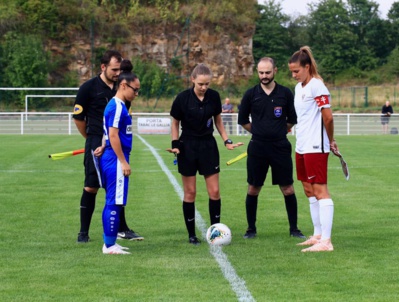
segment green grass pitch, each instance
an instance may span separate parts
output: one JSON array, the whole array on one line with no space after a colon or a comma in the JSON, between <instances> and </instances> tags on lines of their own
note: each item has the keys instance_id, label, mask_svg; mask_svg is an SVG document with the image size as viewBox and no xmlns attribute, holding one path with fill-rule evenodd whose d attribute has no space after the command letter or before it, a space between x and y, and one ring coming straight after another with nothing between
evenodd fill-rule
<instances>
[{"instance_id":1,"label":"green grass pitch","mask_svg":"<svg viewBox=\"0 0 399 302\"><path fill-rule=\"evenodd\" d=\"M83 156L79 155L59 161L50 160L47 154L84 148L83 139L77 135L0 135L1 142L0 161L0 301L238 301L240 297L225 277L205 241L198 247L188 245L180 198L148 146L135 136L131 158L132 176L126 213L128 224L146 238L141 242L123 242L133 255L103 255L101 214L104 202L104 191L99 192L90 234L91 242L87 244L76 244L79 227L79 204L83 183ZM232 244L221 249L255 301L399 301L399 255L398 248L399 196L398 181L399 177L398 136L392 135L367 136L337 136L337 142L349 166L351 177L347 182L342 173L338 158L329 156L329 189L335 204L333 235L334 253L301 253L296 239L289 237L288 224L282 195L277 186L272 188L269 176L260 195L258 213L258 237L247 241L242 238L246 228L244 201L247 189L245 159L226 167L226 161L245 151L250 137L232 137L235 142L242 140L246 145L233 151L225 150L219 136L222 171L220 175L222 202L222 221L232 229ZM173 162L174 156L163 150L170 146L170 136L142 136L144 140L154 149L181 185L181 179ZM308 204L300 184L296 180L295 185L299 207L299 228L307 235L311 235L312 229ZM207 225L209 221L205 184L202 177L198 177L196 206Z\"/></svg>"}]
</instances>

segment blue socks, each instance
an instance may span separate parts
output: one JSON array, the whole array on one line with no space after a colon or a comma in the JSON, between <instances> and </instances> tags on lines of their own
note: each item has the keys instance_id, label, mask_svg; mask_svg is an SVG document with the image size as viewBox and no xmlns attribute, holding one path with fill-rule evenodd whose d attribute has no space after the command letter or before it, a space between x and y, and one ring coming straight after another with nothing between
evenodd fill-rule
<instances>
[{"instance_id":1,"label":"blue socks","mask_svg":"<svg viewBox=\"0 0 399 302\"><path fill-rule=\"evenodd\" d=\"M105 205L102 215L103 227L104 232L103 236L104 242L107 248L113 245L115 245L120 221L119 217L122 206L120 205Z\"/></svg>"}]
</instances>

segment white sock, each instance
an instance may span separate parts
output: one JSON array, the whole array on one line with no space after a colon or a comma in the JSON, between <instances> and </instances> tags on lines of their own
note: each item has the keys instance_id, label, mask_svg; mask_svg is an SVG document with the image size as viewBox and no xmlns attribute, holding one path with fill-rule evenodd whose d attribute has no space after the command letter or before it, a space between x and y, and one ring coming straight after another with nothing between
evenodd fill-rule
<instances>
[{"instance_id":1,"label":"white sock","mask_svg":"<svg viewBox=\"0 0 399 302\"><path fill-rule=\"evenodd\" d=\"M313 235L321 235L322 231L321 230L320 216L319 203L317 199L313 196L311 197L309 197L310 211L312 222L314 227L314 231Z\"/></svg>"},{"instance_id":2,"label":"white sock","mask_svg":"<svg viewBox=\"0 0 399 302\"><path fill-rule=\"evenodd\" d=\"M333 221L334 209L334 205L332 199L321 199L320 201L319 199L320 211L321 233L322 234L321 239L322 240L330 239L331 237L331 233Z\"/></svg>"}]
</instances>

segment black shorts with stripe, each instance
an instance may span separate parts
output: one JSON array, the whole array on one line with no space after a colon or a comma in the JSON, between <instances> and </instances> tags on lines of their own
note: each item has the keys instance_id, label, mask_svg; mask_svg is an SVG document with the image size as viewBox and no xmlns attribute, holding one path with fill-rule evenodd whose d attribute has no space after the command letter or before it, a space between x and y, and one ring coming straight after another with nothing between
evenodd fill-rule
<instances>
[{"instance_id":1,"label":"black shorts with stripe","mask_svg":"<svg viewBox=\"0 0 399 302\"><path fill-rule=\"evenodd\" d=\"M184 176L195 176L197 172L201 175L211 175L220 172L220 158L217 143L213 136L209 136L205 138L190 137L186 138L180 137L180 153L177 157L178 161L178 172Z\"/></svg>"},{"instance_id":2,"label":"black shorts with stripe","mask_svg":"<svg viewBox=\"0 0 399 302\"><path fill-rule=\"evenodd\" d=\"M89 135L86 140L85 147L84 161L85 173L85 177L84 186L87 187L96 188L100 188L100 184L97 171L94 164L93 157L91 153L93 151L98 147L102 145L102 136L96 135Z\"/></svg>"}]
</instances>

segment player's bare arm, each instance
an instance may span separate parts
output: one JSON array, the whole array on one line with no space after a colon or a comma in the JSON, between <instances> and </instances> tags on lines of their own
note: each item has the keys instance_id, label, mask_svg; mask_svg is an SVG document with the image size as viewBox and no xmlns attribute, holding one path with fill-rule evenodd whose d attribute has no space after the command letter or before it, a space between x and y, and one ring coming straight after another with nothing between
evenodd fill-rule
<instances>
[{"instance_id":1,"label":"player's bare arm","mask_svg":"<svg viewBox=\"0 0 399 302\"><path fill-rule=\"evenodd\" d=\"M235 148L243 145L243 143L241 142L235 144L230 140L229 139L227 134L223 125L223 122L220 114L214 117L215 126L217 129L219 133L222 138L225 145L228 150L232 150Z\"/></svg>"},{"instance_id":2,"label":"player's bare arm","mask_svg":"<svg viewBox=\"0 0 399 302\"><path fill-rule=\"evenodd\" d=\"M102 143L102 145L96 148L93 153L95 155L93 156L99 157L103 154L105 147L105 143L106 145L105 140L106 142L105 136L103 136Z\"/></svg>"},{"instance_id":3,"label":"player's bare arm","mask_svg":"<svg viewBox=\"0 0 399 302\"><path fill-rule=\"evenodd\" d=\"M244 129L250 133L251 133L251 123L246 124L242 125L241 125Z\"/></svg>"},{"instance_id":4,"label":"player's bare arm","mask_svg":"<svg viewBox=\"0 0 399 302\"><path fill-rule=\"evenodd\" d=\"M327 132L328 137L330 141L330 148L334 155L339 156L339 150L336 142L334 138L334 124L332 110L329 108L322 108L322 112L321 110L324 125Z\"/></svg>"},{"instance_id":5,"label":"player's bare arm","mask_svg":"<svg viewBox=\"0 0 399 302\"><path fill-rule=\"evenodd\" d=\"M121 144L119 136L119 130L118 128L110 127L109 130L109 138L111 146L115 153L121 163L121 168L124 176L130 176L131 172L131 169L129 164L126 159L122 150Z\"/></svg>"},{"instance_id":6,"label":"player's bare arm","mask_svg":"<svg viewBox=\"0 0 399 302\"><path fill-rule=\"evenodd\" d=\"M165 150L171 153L179 154L180 152L180 151L177 145L179 144L175 142L179 140L179 131L180 121L175 119L176 118L172 118L171 133L172 145L176 145L177 146L172 146L172 148L168 148Z\"/></svg>"},{"instance_id":7,"label":"player's bare arm","mask_svg":"<svg viewBox=\"0 0 399 302\"><path fill-rule=\"evenodd\" d=\"M74 119L75 124L79 132L85 139L87 138L86 127L86 122L87 121L83 120Z\"/></svg>"}]
</instances>

